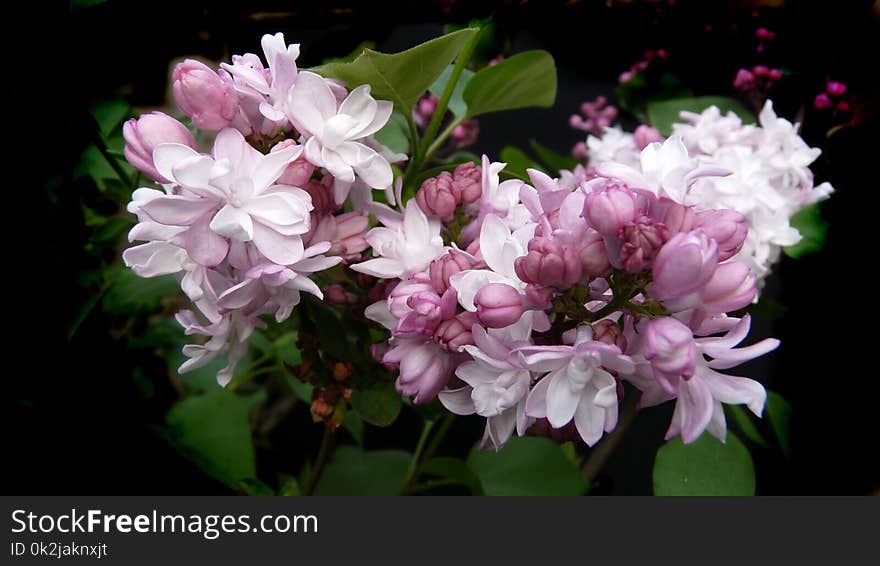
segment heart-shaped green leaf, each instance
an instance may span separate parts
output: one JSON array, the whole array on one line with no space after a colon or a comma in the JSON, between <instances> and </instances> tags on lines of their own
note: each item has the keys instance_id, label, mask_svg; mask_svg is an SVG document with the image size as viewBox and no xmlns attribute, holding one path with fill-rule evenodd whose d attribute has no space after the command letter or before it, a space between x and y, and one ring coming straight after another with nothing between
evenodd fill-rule
<instances>
[{"instance_id":1,"label":"heart-shaped green leaf","mask_svg":"<svg viewBox=\"0 0 880 566\"><path fill-rule=\"evenodd\" d=\"M557 90L557 75L554 59L548 52L541 50L534 50L520 53L502 61L493 66L484 68L471 77L464 89L462 96L467 106L467 116L471 117L492 112L532 107L549 107L554 104Z\"/></svg>"}]
</instances>

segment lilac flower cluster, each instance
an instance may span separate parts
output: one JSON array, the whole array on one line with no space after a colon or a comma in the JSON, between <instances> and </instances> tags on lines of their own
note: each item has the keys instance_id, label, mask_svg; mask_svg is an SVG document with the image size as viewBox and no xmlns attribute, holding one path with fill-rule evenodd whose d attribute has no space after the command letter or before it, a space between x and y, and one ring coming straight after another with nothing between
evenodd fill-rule
<instances>
[{"instance_id":1,"label":"lilac flower cluster","mask_svg":"<svg viewBox=\"0 0 880 566\"><path fill-rule=\"evenodd\" d=\"M531 430L558 431L574 426L580 437L591 446L616 426L625 381L641 391L640 407L676 400L676 410L667 434L691 442L706 430L724 440L725 422L722 404L744 404L760 416L767 395L759 382L719 372L773 350L779 343L773 339L738 348L748 333L750 318L729 314L750 305L756 293L756 277L747 264L733 259L748 236L746 217L729 209L707 209L686 201L691 187L700 179L728 173L715 167L704 167L691 158L680 138L647 144L636 167L606 161L589 178L583 171L556 179L529 169L530 182L499 178L505 165L483 157L481 167L461 166L455 172L427 180L401 212L384 207L378 215L384 226L372 229L366 236L374 258L350 266L356 271L394 281L387 296L368 307L366 315L390 330L390 340L374 347L374 354L384 365L399 372L397 390L422 404L437 397L453 413L487 418L483 445L499 448L513 435Z\"/></svg>"},{"instance_id":2,"label":"lilac flower cluster","mask_svg":"<svg viewBox=\"0 0 880 566\"><path fill-rule=\"evenodd\" d=\"M374 100L367 85L349 91L340 84L297 69L298 45L286 45L282 34L264 36L262 42L267 67L255 53L234 57L217 71L195 60L186 60L173 69L173 94L179 108L201 132L216 132L210 154L199 153L194 135L176 119L155 111L124 124L125 154L131 164L161 187L136 189L128 209L139 218L128 239L143 242L124 251L124 262L142 277L175 274L195 308L178 312L177 319L188 334L204 337L201 343L184 346L188 359L180 368L181 373L200 367L225 354L229 363L216 376L223 385L231 381L236 363L246 356L249 334L266 324L259 317L270 313L279 323L288 318L304 292L322 297L322 291L309 275L359 258L368 245L365 235L370 221L363 206L351 212L342 212L342 204L350 194L352 202L371 203L371 189L390 189L393 174L388 160L401 160L371 138L390 118L392 103Z\"/></svg>"}]
</instances>

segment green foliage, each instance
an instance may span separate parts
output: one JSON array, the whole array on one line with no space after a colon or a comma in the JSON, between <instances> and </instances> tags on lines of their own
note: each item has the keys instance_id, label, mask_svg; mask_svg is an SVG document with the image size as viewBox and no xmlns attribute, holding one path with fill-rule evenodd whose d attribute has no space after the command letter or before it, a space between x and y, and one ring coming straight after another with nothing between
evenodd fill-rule
<instances>
[{"instance_id":1,"label":"green foliage","mask_svg":"<svg viewBox=\"0 0 880 566\"><path fill-rule=\"evenodd\" d=\"M792 407L782 396L769 390L765 409L767 419L783 453L786 457L790 457L792 448L791 443L791 423Z\"/></svg>"},{"instance_id":2,"label":"green foliage","mask_svg":"<svg viewBox=\"0 0 880 566\"><path fill-rule=\"evenodd\" d=\"M460 485L466 487L473 495L483 495L482 487L479 479L476 475L468 466L465 462L457 458L445 457L436 457L426 462L422 468L422 473L427 476L432 476L438 478L442 482L448 485Z\"/></svg>"},{"instance_id":3,"label":"green foliage","mask_svg":"<svg viewBox=\"0 0 880 566\"><path fill-rule=\"evenodd\" d=\"M462 96L467 106L466 116L471 117L492 112L532 107L550 107L555 102L557 87L557 76L554 60L548 52L541 50L534 50L517 54L491 67L487 67L479 71L468 81Z\"/></svg>"},{"instance_id":4,"label":"green foliage","mask_svg":"<svg viewBox=\"0 0 880 566\"><path fill-rule=\"evenodd\" d=\"M754 422L749 411L739 405L725 405L724 408L729 421L735 423L740 432L748 439L760 446L766 448L769 446L760 431Z\"/></svg>"},{"instance_id":5,"label":"green foliage","mask_svg":"<svg viewBox=\"0 0 880 566\"><path fill-rule=\"evenodd\" d=\"M711 106L717 106L723 115L732 110L745 123L755 123L754 117L739 101L724 97L704 96L699 97L678 98L648 102L647 111L649 123L660 131L662 135L669 136L672 132L673 123L682 122L680 115L681 110L699 113Z\"/></svg>"},{"instance_id":6,"label":"green foliage","mask_svg":"<svg viewBox=\"0 0 880 566\"><path fill-rule=\"evenodd\" d=\"M179 449L195 462L209 475L234 488L239 487L241 481L255 478L254 452L248 418L248 406L245 401L226 389L216 388L208 393L187 398L173 407L165 416L170 438Z\"/></svg>"},{"instance_id":7,"label":"green foliage","mask_svg":"<svg viewBox=\"0 0 880 566\"><path fill-rule=\"evenodd\" d=\"M392 450L367 451L351 446L342 446L336 449L321 476L315 490L315 495L397 495L403 489L411 457L408 452Z\"/></svg>"},{"instance_id":8,"label":"green foliage","mask_svg":"<svg viewBox=\"0 0 880 566\"><path fill-rule=\"evenodd\" d=\"M564 170L572 170L577 166L578 162L573 156L560 154L549 148L542 145L535 140L530 140L530 144L532 149L538 157L548 167L544 170L553 177L557 176L559 171Z\"/></svg>"},{"instance_id":9,"label":"green foliage","mask_svg":"<svg viewBox=\"0 0 880 566\"><path fill-rule=\"evenodd\" d=\"M387 124L380 130L374 136L377 141L397 153L404 153L408 151L410 143L409 138L409 132L406 118L399 111L394 111L391 116Z\"/></svg>"},{"instance_id":10,"label":"green foliage","mask_svg":"<svg viewBox=\"0 0 880 566\"><path fill-rule=\"evenodd\" d=\"M814 204L799 211L790 219L790 224L799 231L802 237L801 241L791 246L784 247L783 250L788 256L796 259L821 250L824 246L828 228L828 223L822 218L819 204Z\"/></svg>"},{"instance_id":11,"label":"green foliage","mask_svg":"<svg viewBox=\"0 0 880 566\"><path fill-rule=\"evenodd\" d=\"M388 381L379 381L364 387L357 388L353 391L351 399L352 409L366 422L376 426L385 427L394 423L400 413L402 405L401 395L396 391L392 382Z\"/></svg>"},{"instance_id":12,"label":"green foliage","mask_svg":"<svg viewBox=\"0 0 880 566\"><path fill-rule=\"evenodd\" d=\"M499 452L474 450L469 457L467 463L479 479L484 493L488 495L584 495L588 486L580 471L569 459L558 444L546 437L512 437Z\"/></svg>"},{"instance_id":13,"label":"green foliage","mask_svg":"<svg viewBox=\"0 0 880 566\"><path fill-rule=\"evenodd\" d=\"M502 174L506 174L526 181L530 180L526 171L528 168L543 169L538 163L531 158L522 150L513 146L505 146L500 153L500 158L502 162L506 163L506 167L502 170Z\"/></svg>"},{"instance_id":14,"label":"green foliage","mask_svg":"<svg viewBox=\"0 0 880 566\"><path fill-rule=\"evenodd\" d=\"M448 108L455 116L462 117L467 114L467 106L463 98L463 93L466 86L475 73L467 69L463 69L455 86L448 104ZM450 79L454 65L449 65L427 90L439 98L444 91Z\"/></svg>"},{"instance_id":15,"label":"green foliage","mask_svg":"<svg viewBox=\"0 0 880 566\"><path fill-rule=\"evenodd\" d=\"M728 433L726 443L722 443L708 433L703 433L697 440L686 446L678 437L669 441L660 448L655 459L653 474L654 495L755 495L755 477L752 459L747 449L735 435Z\"/></svg>"},{"instance_id":16,"label":"green foliage","mask_svg":"<svg viewBox=\"0 0 880 566\"><path fill-rule=\"evenodd\" d=\"M374 97L393 101L398 110L408 114L418 99L457 56L466 43L478 30L467 28L437 38L396 54L383 54L367 48L351 62L334 62L315 68L314 71L326 77L340 79L351 85L370 84Z\"/></svg>"},{"instance_id":17,"label":"green foliage","mask_svg":"<svg viewBox=\"0 0 880 566\"><path fill-rule=\"evenodd\" d=\"M172 275L149 278L143 278L123 266L118 264L111 272L111 284L103 300L104 309L111 314L123 316L137 316L152 313L160 310L162 301L172 295L179 293L179 285Z\"/></svg>"},{"instance_id":18,"label":"green foliage","mask_svg":"<svg viewBox=\"0 0 880 566\"><path fill-rule=\"evenodd\" d=\"M633 115L643 122L648 122L647 106L650 102L678 98L689 97L693 96L693 92L687 87L674 75L668 72L659 73L650 67L647 71L636 73L633 78L617 87L616 92L620 107Z\"/></svg>"}]
</instances>

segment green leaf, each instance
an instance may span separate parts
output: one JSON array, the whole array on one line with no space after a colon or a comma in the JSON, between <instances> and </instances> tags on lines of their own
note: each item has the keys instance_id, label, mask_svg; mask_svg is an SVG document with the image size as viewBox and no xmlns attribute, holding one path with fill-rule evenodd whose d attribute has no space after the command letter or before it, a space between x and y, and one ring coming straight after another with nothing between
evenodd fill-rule
<instances>
[{"instance_id":1,"label":"green leaf","mask_svg":"<svg viewBox=\"0 0 880 566\"><path fill-rule=\"evenodd\" d=\"M513 146L507 146L502 149L500 155L501 161L508 165L501 171L529 182L529 178L526 169L532 168L544 171L545 168L531 158L522 150Z\"/></svg>"},{"instance_id":2,"label":"green leaf","mask_svg":"<svg viewBox=\"0 0 880 566\"><path fill-rule=\"evenodd\" d=\"M387 124L374 135L375 139L380 143L397 153L407 153L410 144L408 124L405 117L400 112L396 111L392 113Z\"/></svg>"},{"instance_id":3,"label":"green leaf","mask_svg":"<svg viewBox=\"0 0 880 566\"><path fill-rule=\"evenodd\" d=\"M276 350L279 360L291 366L296 366L302 363L302 358L301 353L296 344L298 337L297 332L288 332L275 340L273 344Z\"/></svg>"},{"instance_id":4,"label":"green leaf","mask_svg":"<svg viewBox=\"0 0 880 566\"><path fill-rule=\"evenodd\" d=\"M398 495L404 486L411 458L409 453L396 450L366 451L352 446L341 446L335 451L323 472L315 490L315 495Z\"/></svg>"},{"instance_id":5,"label":"green leaf","mask_svg":"<svg viewBox=\"0 0 880 566\"><path fill-rule=\"evenodd\" d=\"M792 407L782 396L769 390L765 409L770 426L774 433L785 456L790 457L792 448L791 445L791 421Z\"/></svg>"},{"instance_id":6,"label":"green leaf","mask_svg":"<svg viewBox=\"0 0 880 566\"><path fill-rule=\"evenodd\" d=\"M729 419L735 423L740 432L747 438L756 444L767 449L768 444L750 416L752 414L739 405L725 405L724 408Z\"/></svg>"},{"instance_id":7,"label":"green leaf","mask_svg":"<svg viewBox=\"0 0 880 566\"><path fill-rule=\"evenodd\" d=\"M467 69L463 69L460 75L448 104L448 109L456 116L465 116L467 113L467 105L463 98L463 94L465 87L475 73ZM434 83L427 89L437 97L441 97L446 87L451 75L454 65L448 65Z\"/></svg>"},{"instance_id":8,"label":"green leaf","mask_svg":"<svg viewBox=\"0 0 880 566\"><path fill-rule=\"evenodd\" d=\"M755 477L752 459L747 449L735 435L728 433L726 444L707 433L703 433L697 440L686 446L678 437L669 441L660 448L655 459L653 474L654 495L738 495L749 496L755 494Z\"/></svg>"},{"instance_id":9,"label":"green leaf","mask_svg":"<svg viewBox=\"0 0 880 566\"><path fill-rule=\"evenodd\" d=\"M348 411L345 415L343 423L343 426L349 433L358 445L362 447L364 439L364 421L355 411Z\"/></svg>"},{"instance_id":10,"label":"green leaf","mask_svg":"<svg viewBox=\"0 0 880 566\"><path fill-rule=\"evenodd\" d=\"M334 62L312 69L317 73L329 78L344 80L350 88L364 84L371 85L374 98L392 100L399 111L409 113L418 99L455 58L467 42L479 30L471 28L467 28L437 38L396 54L384 54L366 48L357 58L350 62Z\"/></svg>"},{"instance_id":11,"label":"green leaf","mask_svg":"<svg viewBox=\"0 0 880 566\"><path fill-rule=\"evenodd\" d=\"M391 425L397 418L402 406L401 396L397 393L392 382L388 381L384 381L375 383L363 388L355 389L352 394L351 399L352 408L365 422L382 427Z\"/></svg>"},{"instance_id":12,"label":"green leaf","mask_svg":"<svg viewBox=\"0 0 880 566\"><path fill-rule=\"evenodd\" d=\"M672 132L672 125L683 121L680 115L681 110L699 113L713 105L718 107L723 115L732 110L745 123L755 123L755 117L737 100L723 97L705 96L701 97L677 98L648 102L647 111L649 123L660 131L662 135L669 136Z\"/></svg>"},{"instance_id":13,"label":"green leaf","mask_svg":"<svg viewBox=\"0 0 880 566\"><path fill-rule=\"evenodd\" d=\"M471 117L492 112L531 107L551 107L555 101L557 88L557 76L554 60L548 52L541 50L521 52L493 66L484 68L471 77L463 92L463 98L467 106L467 116Z\"/></svg>"},{"instance_id":14,"label":"green leaf","mask_svg":"<svg viewBox=\"0 0 880 566\"><path fill-rule=\"evenodd\" d=\"M578 468L567 458L560 445L547 438L541 437L514 437L509 440L499 452L473 450L468 459L468 465L479 478L483 491L488 495L583 495L587 488L587 484Z\"/></svg>"},{"instance_id":15,"label":"green leaf","mask_svg":"<svg viewBox=\"0 0 880 566\"><path fill-rule=\"evenodd\" d=\"M352 346L349 341L350 334L340 320L337 311L316 300L308 300L301 303L302 307L308 314L310 319L314 322L321 349L336 360L349 360L352 356Z\"/></svg>"},{"instance_id":16,"label":"green leaf","mask_svg":"<svg viewBox=\"0 0 880 566\"><path fill-rule=\"evenodd\" d=\"M790 224L800 232L802 239L796 244L782 248L786 255L796 259L808 254L819 251L823 248L828 230L828 224L821 216L819 203L804 208L791 217Z\"/></svg>"},{"instance_id":17,"label":"green leaf","mask_svg":"<svg viewBox=\"0 0 880 566\"><path fill-rule=\"evenodd\" d=\"M301 490L297 478L292 476L285 476L287 475L281 477L281 485L278 494L282 496L301 496Z\"/></svg>"},{"instance_id":18,"label":"green leaf","mask_svg":"<svg viewBox=\"0 0 880 566\"><path fill-rule=\"evenodd\" d=\"M531 140L530 145L539 158L547 167L554 177L560 170L572 170L577 166L578 162L573 156L560 154L542 145L535 140Z\"/></svg>"},{"instance_id":19,"label":"green leaf","mask_svg":"<svg viewBox=\"0 0 880 566\"><path fill-rule=\"evenodd\" d=\"M249 478L239 482L239 489L245 494L251 496L274 496L275 494L273 489L260 480L253 478Z\"/></svg>"},{"instance_id":20,"label":"green leaf","mask_svg":"<svg viewBox=\"0 0 880 566\"><path fill-rule=\"evenodd\" d=\"M255 478L255 466L254 451L249 424L247 403L226 389L218 388L205 394L186 398L171 409L165 417L172 441L208 474L234 488L240 487L240 481Z\"/></svg>"},{"instance_id":21,"label":"green leaf","mask_svg":"<svg viewBox=\"0 0 880 566\"><path fill-rule=\"evenodd\" d=\"M128 103L121 99L113 99L99 102L90 107L89 111L95 119L99 126L101 134L106 138L123 123L122 122L131 116L131 107Z\"/></svg>"},{"instance_id":22,"label":"green leaf","mask_svg":"<svg viewBox=\"0 0 880 566\"><path fill-rule=\"evenodd\" d=\"M482 490L479 479L463 460L457 458L447 457L436 457L426 462L422 468L422 473L431 476L433 476L459 484L468 488L475 495L482 495Z\"/></svg>"},{"instance_id":23,"label":"green leaf","mask_svg":"<svg viewBox=\"0 0 880 566\"><path fill-rule=\"evenodd\" d=\"M119 265L112 273L112 284L104 296L103 303L105 310L111 314L118 315L142 315L159 311L162 307L162 300L171 295L179 293L179 285L174 277L170 275L150 278L142 278L129 269Z\"/></svg>"}]
</instances>

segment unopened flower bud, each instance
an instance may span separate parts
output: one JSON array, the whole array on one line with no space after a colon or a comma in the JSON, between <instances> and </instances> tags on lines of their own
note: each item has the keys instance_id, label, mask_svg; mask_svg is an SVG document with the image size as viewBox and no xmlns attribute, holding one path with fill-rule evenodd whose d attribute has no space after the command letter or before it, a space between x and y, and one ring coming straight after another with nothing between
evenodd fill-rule
<instances>
[{"instance_id":1,"label":"unopened flower bud","mask_svg":"<svg viewBox=\"0 0 880 566\"><path fill-rule=\"evenodd\" d=\"M315 170L315 166L308 162L302 153L296 160L289 164L285 170L275 183L279 184L300 187L306 186ZM274 153L292 147L297 147L296 141L290 139L286 139L273 146L269 153Z\"/></svg>"},{"instance_id":2,"label":"unopened flower bud","mask_svg":"<svg viewBox=\"0 0 880 566\"><path fill-rule=\"evenodd\" d=\"M624 227L622 234L623 242L620 253L620 260L623 267L628 273L638 273L650 268L657 253L668 238L669 232L664 224L655 221L647 216L643 216L635 222Z\"/></svg>"},{"instance_id":3,"label":"unopened flower bud","mask_svg":"<svg viewBox=\"0 0 880 566\"><path fill-rule=\"evenodd\" d=\"M418 205L426 215L435 217L445 221L450 221L453 217L460 198L453 189L453 175L445 171L437 176L424 181L417 193L416 198Z\"/></svg>"},{"instance_id":4,"label":"unopened flower bud","mask_svg":"<svg viewBox=\"0 0 880 566\"><path fill-rule=\"evenodd\" d=\"M638 148L641 150L648 146L651 143L663 141L664 137L660 134L659 129L643 124L636 128L634 135L634 140Z\"/></svg>"},{"instance_id":5,"label":"unopened flower bud","mask_svg":"<svg viewBox=\"0 0 880 566\"><path fill-rule=\"evenodd\" d=\"M666 391L671 394L677 393L677 379L681 377L688 379L694 374L696 363L696 346L691 329L673 317L665 317L648 321L644 328L644 355L651 363L654 375Z\"/></svg>"},{"instance_id":6,"label":"unopened flower bud","mask_svg":"<svg viewBox=\"0 0 880 566\"><path fill-rule=\"evenodd\" d=\"M746 69L742 68L737 71L733 84L734 88L738 90L746 90L754 86L755 81L755 77L753 73Z\"/></svg>"},{"instance_id":7,"label":"unopened flower bud","mask_svg":"<svg viewBox=\"0 0 880 566\"><path fill-rule=\"evenodd\" d=\"M825 93L819 93L814 99L813 105L815 109L820 110L826 110L832 107L833 104L829 96Z\"/></svg>"},{"instance_id":8,"label":"unopened flower bud","mask_svg":"<svg viewBox=\"0 0 880 566\"><path fill-rule=\"evenodd\" d=\"M836 81L831 81L827 83L826 88L827 93L832 96L837 97L844 95L847 91L847 87L844 83Z\"/></svg>"},{"instance_id":9,"label":"unopened flower bud","mask_svg":"<svg viewBox=\"0 0 880 566\"><path fill-rule=\"evenodd\" d=\"M610 266L607 250L603 237L599 233L589 228L584 235L581 246L579 250L579 256L583 270L591 276L600 276L605 274L608 270Z\"/></svg>"},{"instance_id":10,"label":"unopened flower bud","mask_svg":"<svg viewBox=\"0 0 880 566\"><path fill-rule=\"evenodd\" d=\"M187 128L177 120L158 111L143 115L138 119L130 119L123 125L123 135L125 142L124 154L130 164L152 179L164 183L171 182L159 174L154 164L153 157L153 150L161 143L175 143L185 145L193 149L197 149L195 138Z\"/></svg>"},{"instance_id":11,"label":"unopened flower bud","mask_svg":"<svg viewBox=\"0 0 880 566\"><path fill-rule=\"evenodd\" d=\"M676 234L660 249L653 263L653 293L660 299L678 298L687 295L703 287L714 274L718 262L717 243L706 235L703 231L698 229L690 232Z\"/></svg>"},{"instance_id":12,"label":"unopened flower bud","mask_svg":"<svg viewBox=\"0 0 880 566\"><path fill-rule=\"evenodd\" d=\"M733 261L719 265L713 276L700 292L700 299L704 310L710 313L724 313L737 310L745 307L751 303L757 294L756 279L748 265L738 261Z\"/></svg>"},{"instance_id":13,"label":"unopened flower bud","mask_svg":"<svg viewBox=\"0 0 880 566\"><path fill-rule=\"evenodd\" d=\"M580 279L582 272L580 258L570 249L549 238L543 237L536 237L529 242L527 255L517 258L514 263L516 274L524 282L549 287L568 288Z\"/></svg>"},{"instance_id":14,"label":"unopened flower bud","mask_svg":"<svg viewBox=\"0 0 880 566\"><path fill-rule=\"evenodd\" d=\"M461 201L468 204L479 200L482 195L482 174L481 167L471 162L467 162L457 166L453 173L453 190L459 197Z\"/></svg>"},{"instance_id":15,"label":"unopened flower bud","mask_svg":"<svg viewBox=\"0 0 880 566\"><path fill-rule=\"evenodd\" d=\"M172 88L174 97L180 111L190 117L197 128L208 131L218 131L228 126L235 117L239 109L237 95L232 84L223 81L216 72L197 60L187 59L175 67L172 76Z\"/></svg>"},{"instance_id":16,"label":"unopened flower bud","mask_svg":"<svg viewBox=\"0 0 880 566\"><path fill-rule=\"evenodd\" d=\"M593 333L593 339L607 344L617 346L621 352L625 352L627 345L627 340L617 322L605 319L598 322L592 325Z\"/></svg>"},{"instance_id":17,"label":"unopened flower bud","mask_svg":"<svg viewBox=\"0 0 880 566\"><path fill-rule=\"evenodd\" d=\"M463 345L470 345L474 343L471 329L477 322L477 314L470 312L462 312L455 316L440 323L434 334L436 340L443 348L451 352L457 352Z\"/></svg>"},{"instance_id":18,"label":"unopened flower bud","mask_svg":"<svg viewBox=\"0 0 880 566\"><path fill-rule=\"evenodd\" d=\"M705 211L697 214L698 220L698 227L704 231L708 237L716 241L718 248L718 261L724 261L739 252L748 233L748 224L746 218L738 212L728 209Z\"/></svg>"},{"instance_id":19,"label":"unopened flower bud","mask_svg":"<svg viewBox=\"0 0 880 566\"><path fill-rule=\"evenodd\" d=\"M604 190L587 194L584 206L584 217L590 226L604 236L616 236L621 228L634 220L637 212L637 201L634 193L629 188L613 185Z\"/></svg>"},{"instance_id":20,"label":"unopened flower bud","mask_svg":"<svg viewBox=\"0 0 880 566\"><path fill-rule=\"evenodd\" d=\"M450 277L462 271L465 271L473 268L473 263L467 254L455 249L450 249L448 253L432 261L429 267L429 276L436 292L440 294L444 293L449 287L449 283Z\"/></svg>"},{"instance_id":21,"label":"unopened flower bud","mask_svg":"<svg viewBox=\"0 0 880 566\"><path fill-rule=\"evenodd\" d=\"M343 286L339 284L332 284L323 291L324 301L328 304L335 307L341 307L357 301L357 296L345 290Z\"/></svg>"},{"instance_id":22,"label":"unopened flower bud","mask_svg":"<svg viewBox=\"0 0 880 566\"><path fill-rule=\"evenodd\" d=\"M477 316L481 323L490 328L501 328L509 326L517 322L525 311L522 297L516 289L503 283L490 283L481 288L476 294L474 302L477 308Z\"/></svg>"}]
</instances>

